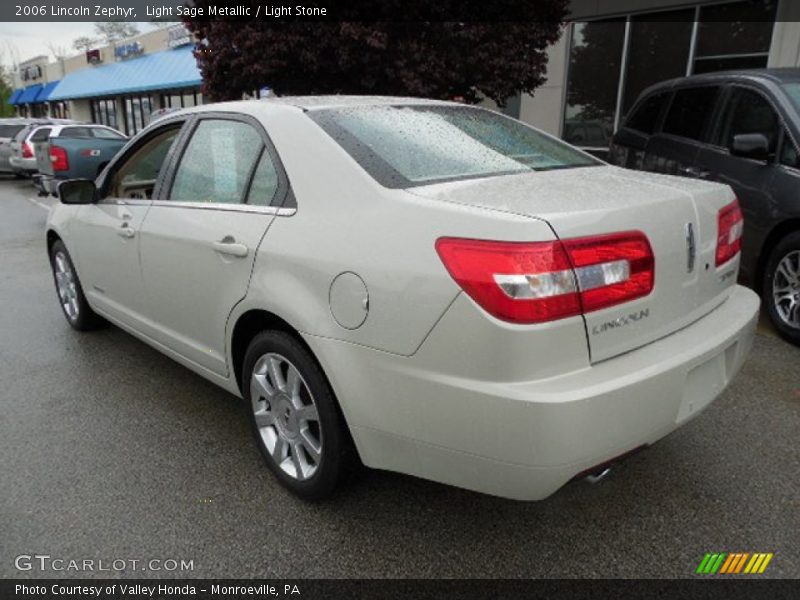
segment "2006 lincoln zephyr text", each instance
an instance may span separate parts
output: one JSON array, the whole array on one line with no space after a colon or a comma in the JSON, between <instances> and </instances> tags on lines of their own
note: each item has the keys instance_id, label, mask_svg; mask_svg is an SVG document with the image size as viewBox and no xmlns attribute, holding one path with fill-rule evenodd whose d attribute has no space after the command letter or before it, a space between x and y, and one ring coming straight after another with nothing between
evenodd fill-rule
<instances>
[{"instance_id":1,"label":"2006 lincoln zephyr text","mask_svg":"<svg viewBox=\"0 0 800 600\"><path fill-rule=\"evenodd\" d=\"M81 331L107 319L248 402L257 443L278 480L303 498L328 496L354 463L397 471L509 498L532 500L546 497L577 474L600 472L607 463L659 439L703 410L737 374L751 346L759 303L757 295L736 284L743 217L731 189L724 185L614 168L522 123L487 110L450 103L397 98L309 97L206 105L174 113L152 124L127 144L96 181L65 181L48 219L47 242L60 302L69 324Z\"/></svg>"}]
</instances>

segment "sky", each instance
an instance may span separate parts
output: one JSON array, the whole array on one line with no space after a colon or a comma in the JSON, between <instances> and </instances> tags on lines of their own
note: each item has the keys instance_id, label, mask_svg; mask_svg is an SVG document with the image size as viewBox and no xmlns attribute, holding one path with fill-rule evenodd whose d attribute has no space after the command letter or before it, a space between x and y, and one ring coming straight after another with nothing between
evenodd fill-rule
<instances>
[{"instance_id":1,"label":"sky","mask_svg":"<svg viewBox=\"0 0 800 600\"><path fill-rule=\"evenodd\" d=\"M94 34L94 22L0 22L0 63L10 65L15 59L11 57L16 54L16 60L23 61L39 55L47 55L53 60L48 44L65 48L69 56L79 53L72 48L72 42L75 38ZM148 31L153 23L136 23L140 31Z\"/></svg>"}]
</instances>

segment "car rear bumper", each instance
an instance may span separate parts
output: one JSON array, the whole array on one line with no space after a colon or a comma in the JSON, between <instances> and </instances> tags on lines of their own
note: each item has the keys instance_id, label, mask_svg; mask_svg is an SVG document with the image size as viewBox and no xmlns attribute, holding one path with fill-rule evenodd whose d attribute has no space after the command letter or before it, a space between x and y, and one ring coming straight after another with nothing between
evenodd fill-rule
<instances>
[{"instance_id":1,"label":"car rear bumper","mask_svg":"<svg viewBox=\"0 0 800 600\"><path fill-rule=\"evenodd\" d=\"M9 160L10 166L15 172L28 174L38 172L38 167L37 162L35 158L21 158L12 156Z\"/></svg>"},{"instance_id":2,"label":"car rear bumper","mask_svg":"<svg viewBox=\"0 0 800 600\"><path fill-rule=\"evenodd\" d=\"M40 174L37 178L36 176L34 183L38 189L46 194L51 194L56 195L58 185L61 180L50 175Z\"/></svg>"},{"instance_id":3,"label":"car rear bumper","mask_svg":"<svg viewBox=\"0 0 800 600\"><path fill-rule=\"evenodd\" d=\"M463 295L449 309L414 356L403 357L327 339L305 338L320 359L337 394L365 465L402 472L481 492L521 500L536 500L546 497L580 473L660 439L701 412L725 389L742 365L752 345L759 305L758 296L738 285L720 306L686 328L636 350L562 375L526 380L500 381L446 373L439 362L452 360L466 340L454 339L446 322L452 312L476 310ZM489 361L494 349L486 349Z\"/></svg>"}]
</instances>

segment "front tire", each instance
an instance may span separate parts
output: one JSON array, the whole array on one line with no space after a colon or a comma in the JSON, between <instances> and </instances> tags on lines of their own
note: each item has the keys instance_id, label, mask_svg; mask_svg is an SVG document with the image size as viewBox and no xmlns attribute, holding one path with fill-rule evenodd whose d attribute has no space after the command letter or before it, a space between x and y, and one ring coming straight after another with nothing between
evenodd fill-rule
<instances>
[{"instance_id":1,"label":"front tire","mask_svg":"<svg viewBox=\"0 0 800 600\"><path fill-rule=\"evenodd\" d=\"M256 335L251 342L245 355L242 378L245 398L257 444L267 464L281 483L299 497L309 500L323 499L332 495L345 474L352 470L355 458L352 443L332 390L319 366L305 347L294 337L282 331L266 331Z\"/></svg>"},{"instance_id":2,"label":"front tire","mask_svg":"<svg viewBox=\"0 0 800 600\"><path fill-rule=\"evenodd\" d=\"M770 318L780 335L788 341L796 345L800 345L800 232L795 232L786 236L775 246L771 252L766 265L762 287L762 295Z\"/></svg>"},{"instance_id":3,"label":"front tire","mask_svg":"<svg viewBox=\"0 0 800 600\"><path fill-rule=\"evenodd\" d=\"M85 331L97 328L102 325L103 321L91 308L86 299L79 279L69 253L61 240L57 240L52 246L50 252L51 265L58 298L63 312L70 326L79 331Z\"/></svg>"}]
</instances>

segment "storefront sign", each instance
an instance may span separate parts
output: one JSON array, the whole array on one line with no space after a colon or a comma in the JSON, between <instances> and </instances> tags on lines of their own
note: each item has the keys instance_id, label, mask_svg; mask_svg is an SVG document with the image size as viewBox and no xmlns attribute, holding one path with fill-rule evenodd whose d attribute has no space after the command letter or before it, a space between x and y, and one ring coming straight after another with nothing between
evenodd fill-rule
<instances>
[{"instance_id":1,"label":"storefront sign","mask_svg":"<svg viewBox=\"0 0 800 600\"><path fill-rule=\"evenodd\" d=\"M102 57L100 49L94 49L92 50L87 50L86 55L87 63L92 64L97 64L102 62Z\"/></svg>"},{"instance_id":2,"label":"storefront sign","mask_svg":"<svg viewBox=\"0 0 800 600\"><path fill-rule=\"evenodd\" d=\"M193 41L190 33L183 24L178 24L170 27L168 30L168 46L171 48L176 48L190 43Z\"/></svg>"},{"instance_id":3,"label":"storefront sign","mask_svg":"<svg viewBox=\"0 0 800 600\"><path fill-rule=\"evenodd\" d=\"M121 44L114 46L114 54L116 59L123 59L140 55L144 52L144 48L140 42L136 41L134 42Z\"/></svg>"},{"instance_id":4,"label":"storefront sign","mask_svg":"<svg viewBox=\"0 0 800 600\"><path fill-rule=\"evenodd\" d=\"M20 70L20 77L22 81L27 81L34 80L38 79L42 77L42 67L39 65L31 65L33 66L21 67Z\"/></svg>"}]
</instances>

